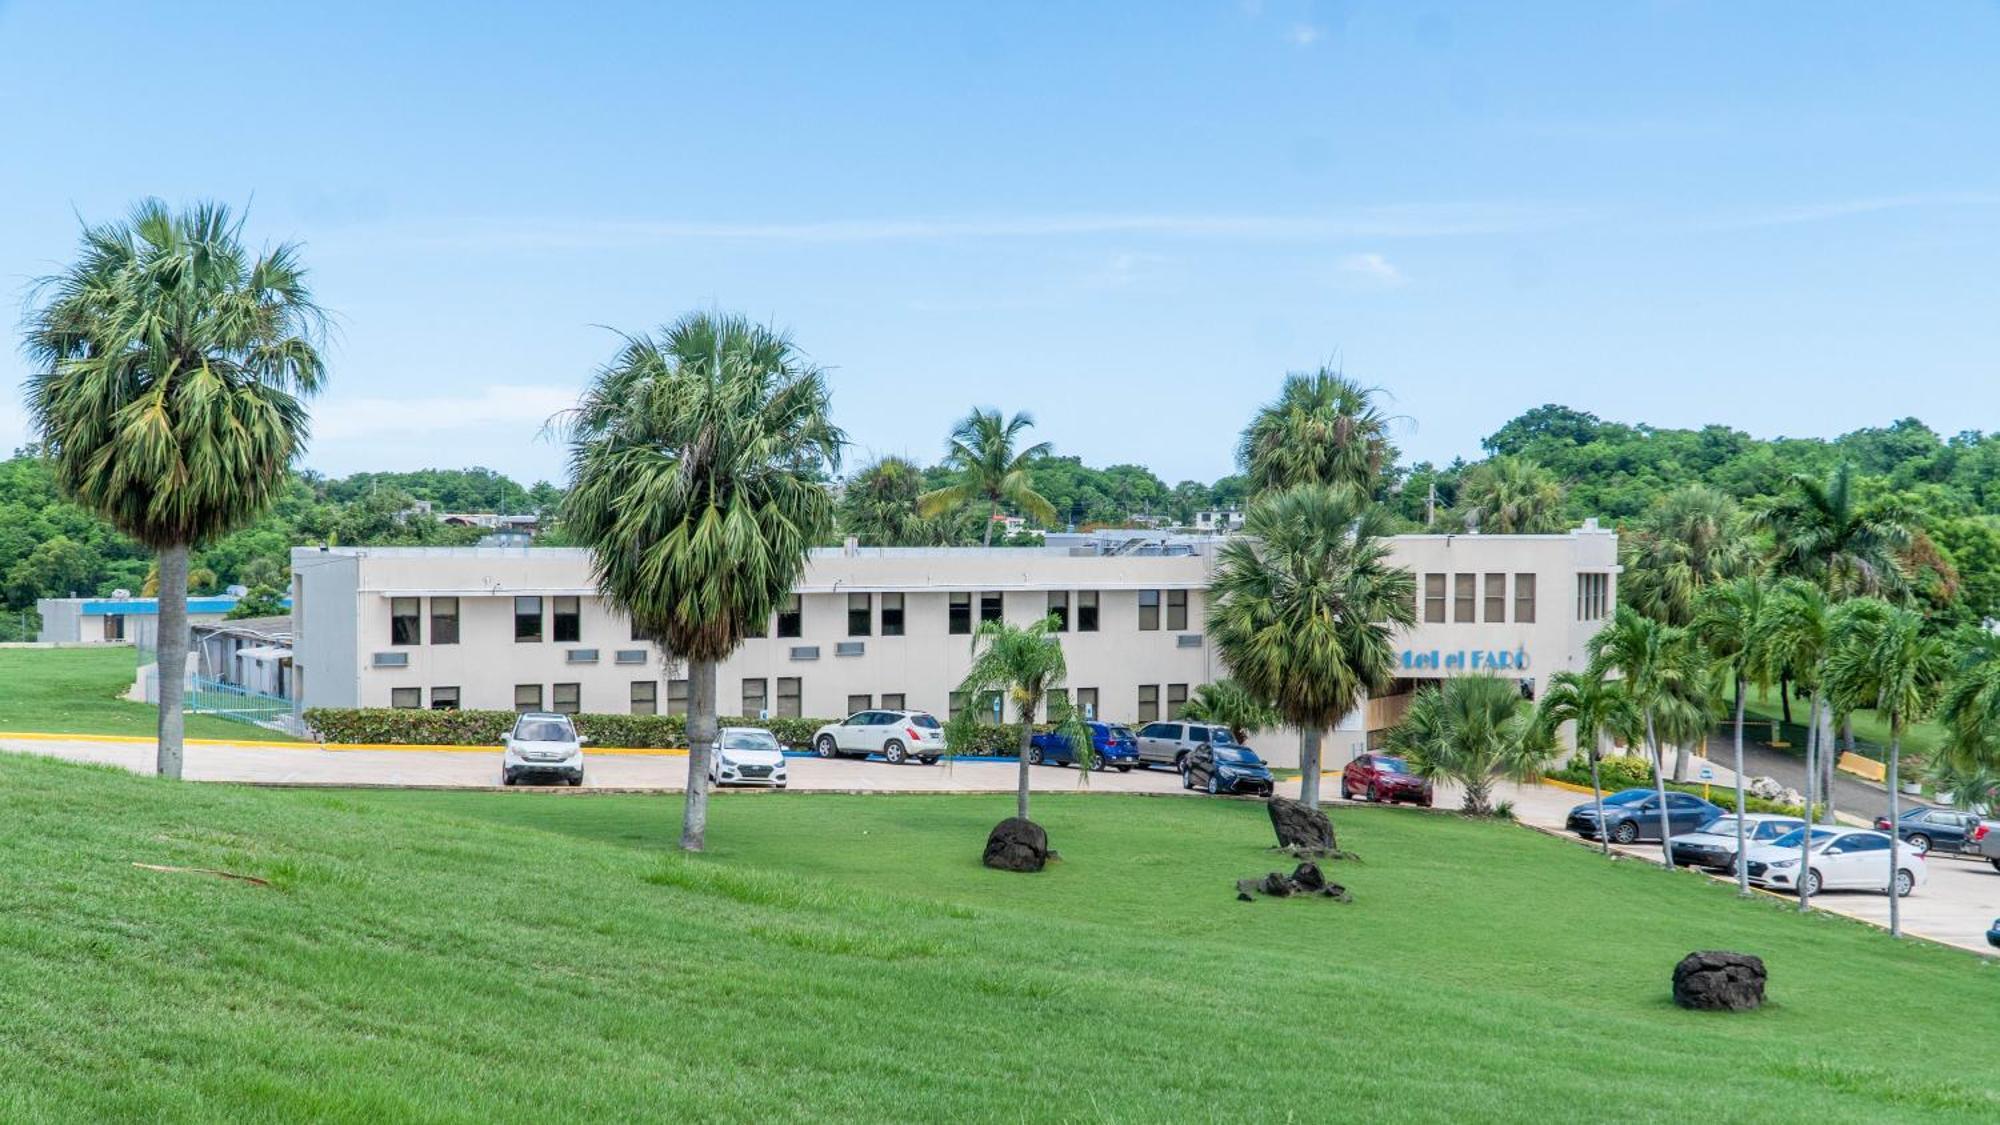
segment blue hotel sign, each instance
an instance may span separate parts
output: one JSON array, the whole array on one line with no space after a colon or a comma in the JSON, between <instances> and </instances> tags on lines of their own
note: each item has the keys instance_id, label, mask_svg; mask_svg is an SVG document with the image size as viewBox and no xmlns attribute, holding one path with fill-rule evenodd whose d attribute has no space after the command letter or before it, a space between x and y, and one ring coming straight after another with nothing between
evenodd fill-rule
<instances>
[{"instance_id":1,"label":"blue hotel sign","mask_svg":"<svg viewBox=\"0 0 2000 1125\"><path fill-rule=\"evenodd\" d=\"M1492 673L1526 671L1529 666L1529 657L1524 647L1514 650L1496 650L1464 649L1453 651L1432 649L1427 651L1402 650L1400 667L1402 671L1482 672Z\"/></svg>"}]
</instances>

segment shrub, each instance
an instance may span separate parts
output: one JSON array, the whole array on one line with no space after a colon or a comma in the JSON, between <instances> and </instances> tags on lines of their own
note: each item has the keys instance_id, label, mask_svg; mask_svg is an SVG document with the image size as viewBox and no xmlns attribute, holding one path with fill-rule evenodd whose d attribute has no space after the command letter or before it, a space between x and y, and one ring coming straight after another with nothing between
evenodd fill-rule
<instances>
[{"instance_id":1,"label":"shrub","mask_svg":"<svg viewBox=\"0 0 2000 1125\"><path fill-rule=\"evenodd\" d=\"M371 743L392 745L501 745L518 716L512 711L451 710L444 711L398 708L309 708L303 720L316 738L326 743ZM578 731L600 747L646 749L686 748L685 723L683 716L585 713L574 716ZM759 727L770 730L784 746L805 749L818 728L839 719L809 718L775 718L763 720L726 715L718 720L721 726ZM1018 747L1019 725L978 727L971 747L953 747L953 753L978 756L1011 756Z\"/></svg>"},{"instance_id":2,"label":"shrub","mask_svg":"<svg viewBox=\"0 0 2000 1125\"><path fill-rule=\"evenodd\" d=\"M1615 755L1599 759L1599 781L1606 794L1633 788L1651 788L1653 784L1651 766L1643 757ZM1591 780L1587 757L1578 756L1561 769L1545 775L1552 779L1588 787ZM1745 812L1802 816L1802 806L1781 803L1746 794ZM1707 797L1726 811L1734 810L1734 786L1710 785ZM1667 781L1665 789L1702 796L1704 792L1702 784Z\"/></svg>"}]
</instances>

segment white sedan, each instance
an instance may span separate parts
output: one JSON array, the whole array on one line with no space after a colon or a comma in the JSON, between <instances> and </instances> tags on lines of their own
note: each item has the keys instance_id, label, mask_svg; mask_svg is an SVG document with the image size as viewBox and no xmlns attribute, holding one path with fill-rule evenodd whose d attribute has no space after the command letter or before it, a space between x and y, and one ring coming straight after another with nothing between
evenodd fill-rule
<instances>
[{"instance_id":1,"label":"white sedan","mask_svg":"<svg viewBox=\"0 0 2000 1125\"><path fill-rule=\"evenodd\" d=\"M728 727L720 730L709 759L708 778L711 786L733 785L760 786L782 789L787 787L788 773L781 745L771 732L762 728Z\"/></svg>"},{"instance_id":2,"label":"white sedan","mask_svg":"<svg viewBox=\"0 0 2000 1125\"><path fill-rule=\"evenodd\" d=\"M1802 883L1807 893L1816 894L1823 890L1851 889L1885 892L1891 887L1890 867L1891 841L1887 834L1869 829L1855 829L1832 826L1813 826L1808 861L1802 865L1801 846L1805 829L1797 829L1769 843L1750 848L1747 856L1749 880L1755 886L1796 892ZM1926 857L1905 845L1898 850L1898 863L1893 882L1896 896L1905 897L1928 880Z\"/></svg>"}]
</instances>

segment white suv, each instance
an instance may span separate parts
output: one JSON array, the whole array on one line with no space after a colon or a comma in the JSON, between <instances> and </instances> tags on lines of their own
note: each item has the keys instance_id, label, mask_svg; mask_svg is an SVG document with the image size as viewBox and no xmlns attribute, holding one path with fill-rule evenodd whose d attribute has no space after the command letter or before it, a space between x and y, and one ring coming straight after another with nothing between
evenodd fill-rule
<instances>
[{"instance_id":1,"label":"white suv","mask_svg":"<svg viewBox=\"0 0 2000 1125\"><path fill-rule=\"evenodd\" d=\"M879 752L889 763L898 764L914 759L926 765L935 764L945 753L944 731L938 720L927 712L875 710L856 713L841 722L821 727L814 735L812 746L819 758L863 757Z\"/></svg>"},{"instance_id":2,"label":"white suv","mask_svg":"<svg viewBox=\"0 0 2000 1125\"><path fill-rule=\"evenodd\" d=\"M530 712L520 715L505 741L502 778L503 785L512 786L525 777L536 775L551 775L562 778L572 787L581 786L584 776L583 744L589 740L578 735L569 717L559 713Z\"/></svg>"}]
</instances>

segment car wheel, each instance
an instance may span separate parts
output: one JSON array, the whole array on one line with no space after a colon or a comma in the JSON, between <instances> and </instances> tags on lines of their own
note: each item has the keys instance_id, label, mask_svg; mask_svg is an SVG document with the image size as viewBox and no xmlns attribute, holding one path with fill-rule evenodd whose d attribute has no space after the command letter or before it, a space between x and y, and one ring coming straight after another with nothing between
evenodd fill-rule
<instances>
[{"instance_id":1,"label":"car wheel","mask_svg":"<svg viewBox=\"0 0 2000 1125\"><path fill-rule=\"evenodd\" d=\"M1932 841L1925 833L1914 833L1907 838L1906 842L1910 848L1920 855L1927 854L1933 846Z\"/></svg>"},{"instance_id":2,"label":"car wheel","mask_svg":"<svg viewBox=\"0 0 2000 1125\"><path fill-rule=\"evenodd\" d=\"M1340 787L1340 795L1342 800L1355 800L1354 793L1345 781L1343 780Z\"/></svg>"},{"instance_id":3,"label":"car wheel","mask_svg":"<svg viewBox=\"0 0 2000 1125\"><path fill-rule=\"evenodd\" d=\"M1184 790L1193 790L1194 786L1191 774L1186 771L1182 771L1181 776L1182 786Z\"/></svg>"},{"instance_id":4,"label":"car wheel","mask_svg":"<svg viewBox=\"0 0 2000 1125\"><path fill-rule=\"evenodd\" d=\"M1375 785L1371 782L1366 791L1366 800L1372 803L1379 803L1380 799L1378 791Z\"/></svg>"},{"instance_id":5,"label":"car wheel","mask_svg":"<svg viewBox=\"0 0 2000 1125\"><path fill-rule=\"evenodd\" d=\"M2000 873L2000 858L1994 858L1989 861L1997 873Z\"/></svg>"},{"instance_id":6,"label":"car wheel","mask_svg":"<svg viewBox=\"0 0 2000 1125\"><path fill-rule=\"evenodd\" d=\"M840 757L835 739L829 735L823 735L815 743L815 753L822 759L832 759Z\"/></svg>"},{"instance_id":7,"label":"car wheel","mask_svg":"<svg viewBox=\"0 0 2000 1125\"><path fill-rule=\"evenodd\" d=\"M1184 750L1176 755L1173 765L1176 770L1185 773L1187 770L1187 753Z\"/></svg>"},{"instance_id":8,"label":"car wheel","mask_svg":"<svg viewBox=\"0 0 2000 1125\"><path fill-rule=\"evenodd\" d=\"M1029 763L1035 765L1041 765L1044 761L1043 751L1038 747L1031 747L1028 753Z\"/></svg>"},{"instance_id":9,"label":"car wheel","mask_svg":"<svg viewBox=\"0 0 2000 1125\"><path fill-rule=\"evenodd\" d=\"M1619 823L1612 831L1612 838L1615 842L1628 845L1637 841L1639 833L1638 825L1628 819Z\"/></svg>"},{"instance_id":10,"label":"car wheel","mask_svg":"<svg viewBox=\"0 0 2000 1125\"><path fill-rule=\"evenodd\" d=\"M1906 869L1899 869L1894 880L1894 894L1899 898L1908 896L1914 890L1915 880L1912 872Z\"/></svg>"},{"instance_id":11,"label":"car wheel","mask_svg":"<svg viewBox=\"0 0 2000 1125\"><path fill-rule=\"evenodd\" d=\"M935 765L940 759L934 756L923 756L918 759L921 764L927 766Z\"/></svg>"},{"instance_id":12,"label":"car wheel","mask_svg":"<svg viewBox=\"0 0 2000 1125\"><path fill-rule=\"evenodd\" d=\"M514 786L517 782L517 778L514 772L503 768L501 782L503 786Z\"/></svg>"},{"instance_id":13,"label":"car wheel","mask_svg":"<svg viewBox=\"0 0 2000 1125\"><path fill-rule=\"evenodd\" d=\"M1817 870L1809 869L1804 877L1802 884L1803 890L1808 896L1819 894L1821 887L1821 876Z\"/></svg>"},{"instance_id":14,"label":"car wheel","mask_svg":"<svg viewBox=\"0 0 2000 1125\"><path fill-rule=\"evenodd\" d=\"M1207 782L1207 791L1209 795L1218 795L1220 791L1217 776L1212 772Z\"/></svg>"},{"instance_id":15,"label":"car wheel","mask_svg":"<svg viewBox=\"0 0 2000 1125\"><path fill-rule=\"evenodd\" d=\"M1123 773L1129 773L1133 767L1128 764L1120 764L1115 767L1118 772Z\"/></svg>"},{"instance_id":16,"label":"car wheel","mask_svg":"<svg viewBox=\"0 0 2000 1125\"><path fill-rule=\"evenodd\" d=\"M907 754L904 746L900 741L892 739L885 743L883 750L884 757L891 764L901 765L907 761Z\"/></svg>"},{"instance_id":17,"label":"car wheel","mask_svg":"<svg viewBox=\"0 0 2000 1125\"><path fill-rule=\"evenodd\" d=\"M1108 764L1101 754L1093 754L1090 769L1096 772L1102 772L1107 768Z\"/></svg>"},{"instance_id":18,"label":"car wheel","mask_svg":"<svg viewBox=\"0 0 2000 1125\"><path fill-rule=\"evenodd\" d=\"M583 783L584 777L581 771L580 771L568 779L568 784L572 787L581 787Z\"/></svg>"}]
</instances>

